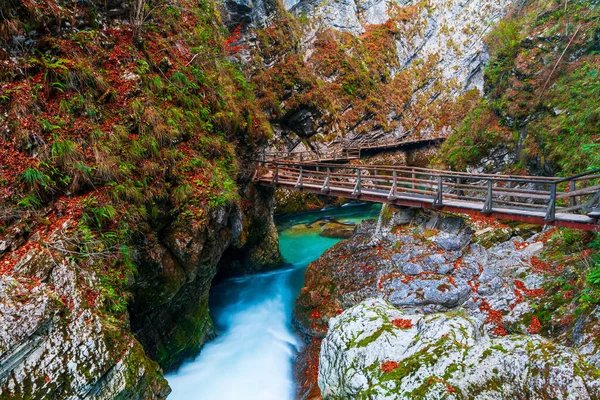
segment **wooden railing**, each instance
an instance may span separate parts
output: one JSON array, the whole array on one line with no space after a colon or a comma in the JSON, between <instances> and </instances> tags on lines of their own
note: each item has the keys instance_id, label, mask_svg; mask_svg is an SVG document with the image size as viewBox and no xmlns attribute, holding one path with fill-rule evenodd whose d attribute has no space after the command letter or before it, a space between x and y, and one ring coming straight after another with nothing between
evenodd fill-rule
<instances>
[{"instance_id":1,"label":"wooden railing","mask_svg":"<svg viewBox=\"0 0 600 400\"><path fill-rule=\"evenodd\" d=\"M538 223L544 223L598 230L598 218L600 214L600 169L565 178L468 173L421 168L367 165L355 165L278 160L262 162L255 177L256 181L263 184L286 186L290 188L341 197L360 198L365 200L426 208L436 208L469 213L494 214L498 217Z\"/></svg>"}]
</instances>

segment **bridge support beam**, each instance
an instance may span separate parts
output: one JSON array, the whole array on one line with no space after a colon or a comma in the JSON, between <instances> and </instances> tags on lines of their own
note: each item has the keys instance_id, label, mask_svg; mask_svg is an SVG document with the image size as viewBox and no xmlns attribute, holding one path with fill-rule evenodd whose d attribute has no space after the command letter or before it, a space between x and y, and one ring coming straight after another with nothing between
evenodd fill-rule
<instances>
[{"instance_id":1,"label":"bridge support beam","mask_svg":"<svg viewBox=\"0 0 600 400\"><path fill-rule=\"evenodd\" d=\"M556 197L557 187L556 183L551 184L550 195L550 200L548 209L544 218L545 223L546 222L551 222L555 221L556 205Z\"/></svg>"},{"instance_id":2,"label":"bridge support beam","mask_svg":"<svg viewBox=\"0 0 600 400\"><path fill-rule=\"evenodd\" d=\"M302 166L300 166L299 171L299 175L297 181L295 185L295 187L301 189L303 185L303 170Z\"/></svg>"},{"instance_id":3,"label":"bridge support beam","mask_svg":"<svg viewBox=\"0 0 600 400\"><path fill-rule=\"evenodd\" d=\"M324 192L329 192L330 190L329 184L330 180L330 169L328 166L327 171L327 173L326 178L321 188L321 191Z\"/></svg>"},{"instance_id":4,"label":"bridge support beam","mask_svg":"<svg viewBox=\"0 0 600 400\"><path fill-rule=\"evenodd\" d=\"M279 179L279 165L277 164L275 164L275 171L273 176L272 183L273 183L277 184Z\"/></svg>"}]
</instances>

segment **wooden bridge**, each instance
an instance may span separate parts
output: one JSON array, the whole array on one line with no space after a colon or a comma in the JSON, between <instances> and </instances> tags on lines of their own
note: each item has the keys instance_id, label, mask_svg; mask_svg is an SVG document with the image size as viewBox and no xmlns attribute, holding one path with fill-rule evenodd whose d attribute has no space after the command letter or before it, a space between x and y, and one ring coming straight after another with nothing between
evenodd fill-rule
<instances>
[{"instance_id":1,"label":"wooden bridge","mask_svg":"<svg viewBox=\"0 0 600 400\"><path fill-rule=\"evenodd\" d=\"M307 161L318 162L346 162L354 160L359 160L365 152L383 151L393 149L439 143L446 139L446 136L429 136L417 137L406 135L398 138L391 137L371 143L355 145L343 144L341 148L332 150L325 153L320 153L317 151L306 151L264 154L263 161L269 160L272 161L290 160L303 162Z\"/></svg>"},{"instance_id":2,"label":"wooden bridge","mask_svg":"<svg viewBox=\"0 0 600 400\"><path fill-rule=\"evenodd\" d=\"M261 161L254 177L255 182L264 185L277 186L325 195L427 209L438 209L450 212L492 216L499 219L512 220L538 224L562 226L587 230L600 231L600 169L565 178L551 177L498 175L459 172L398 166L356 165L275 159L270 161Z\"/></svg>"}]
</instances>

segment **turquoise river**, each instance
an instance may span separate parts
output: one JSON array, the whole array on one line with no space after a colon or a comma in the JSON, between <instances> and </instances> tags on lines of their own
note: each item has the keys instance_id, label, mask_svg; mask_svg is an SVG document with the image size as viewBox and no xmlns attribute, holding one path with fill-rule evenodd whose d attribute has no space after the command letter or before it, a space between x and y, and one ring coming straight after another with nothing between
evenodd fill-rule
<instances>
[{"instance_id":1,"label":"turquoise river","mask_svg":"<svg viewBox=\"0 0 600 400\"><path fill-rule=\"evenodd\" d=\"M284 268L272 272L227 280L212 287L210 303L211 312L218 335L216 339L206 344L201 353L194 359L184 364L175 372L166 376L173 391L168 400L285 400L294 398L295 388L292 376L292 362L303 344L292 328L292 313L295 300L304 282L304 273L307 265L340 240L321 237L318 231L304 228L306 224L324 217L332 217L343 222L351 221L357 223L367 218L374 218L379 214L380 205L352 205L346 207L288 217L278 218L278 223L281 252L287 264Z\"/></svg>"}]
</instances>

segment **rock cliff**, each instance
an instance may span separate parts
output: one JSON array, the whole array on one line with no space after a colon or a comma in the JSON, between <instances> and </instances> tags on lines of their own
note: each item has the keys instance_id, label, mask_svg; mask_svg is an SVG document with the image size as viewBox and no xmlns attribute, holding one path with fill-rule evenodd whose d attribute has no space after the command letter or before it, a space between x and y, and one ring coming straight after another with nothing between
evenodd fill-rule
<instances>
[{"instance_id":1,"label":"rock cliff","mask_svg":"<svg viewBox=\"0 0 600 400\"><path fill-rule=\"evenodd\" d=\"M276 10L250 40L254 56L249 66L259 90L258 97L266 113L270 115L279 139L272 143L277 149L298 150L309 148L321 151L331 147L357 145L406 136L420 137L449 134L483 90L483 70L490 57L484 39L494 24L506 14L513 5L510 1L478 1L464 2L451 1L359 1L325 2L301 1L287 7L295 18L281 10Z\"/></svg>"}]
</instances>

